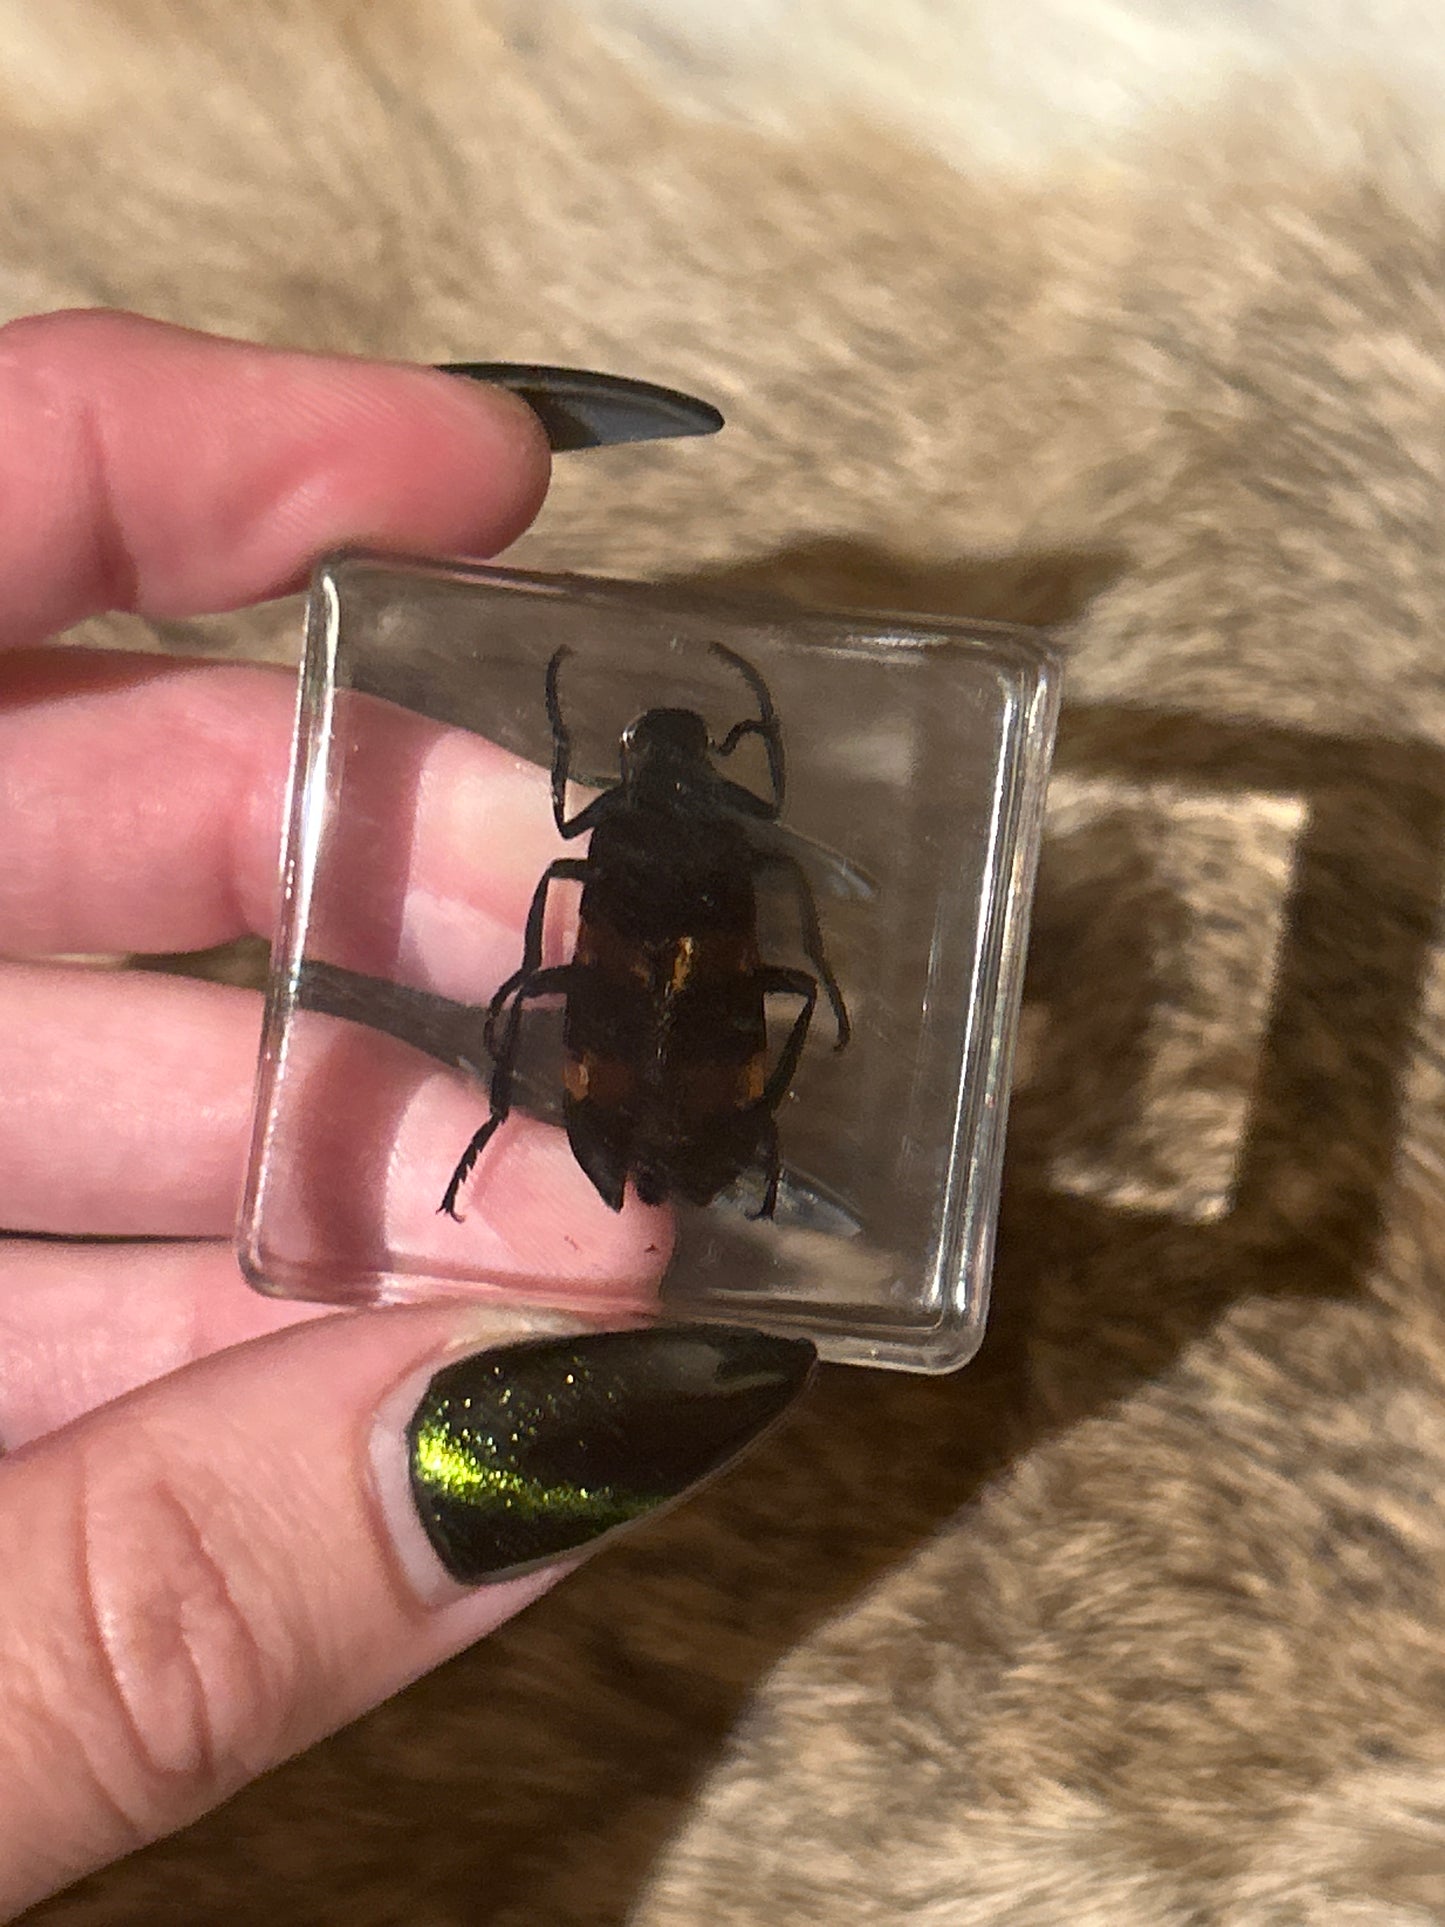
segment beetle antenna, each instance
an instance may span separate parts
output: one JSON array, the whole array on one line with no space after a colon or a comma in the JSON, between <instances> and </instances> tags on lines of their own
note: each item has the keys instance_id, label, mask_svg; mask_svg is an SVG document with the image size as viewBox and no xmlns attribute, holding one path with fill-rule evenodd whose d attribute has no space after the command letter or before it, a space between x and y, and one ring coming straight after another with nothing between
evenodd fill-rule
<instances>
[{"instance_id":1,"label":"beetle antenna","mask_svg":"<svg viewBox=\"0 0 1445 1927\"><path fill-rule=\"evenodd\" d=\"M757 735L763 739L766 749L771 784L774 794L776 808L781 808L785 787L785 765L781 730L768 686L759 671L742 656L715 640L709 646L710 651L737 669L748 684L758 702L759 716L735 724L722 740L709 743L713 753L724 757L732 754L741 740L748 735Z\"/></svg>"},{"instance_id":2,"label":"beetle antenna","mask_svg":"<svg viewBox=\"0 0 1445 1927\"><path fill-rule=\"evenodd\" d=\"M770 691L760 672L741 655L715 640L708 645L711 652L737 669L752 690L759 707L759 720L764 729L777 729L777 720Z\"/></svg>"},{"instance_id":3,"label":"beetle antenna","mask_svg":"<svg viewBox=\"0 0 1445 1927\"><path fill-rule=\"evenodd\" d=\"M572 652L565 643L557 649L548 662L545 680L546 711L551 731L553 748L551 772L551 787L554 818L560 831L564 828L566 817L566 796L570 759L570 736L563 720L558 694L558 672L561 662Z\"/></svg>"},{"instance_id":4,"label":"beetle antenna","mask_svg":"<svg viewBox=\"0 0 1445 1927\"><path fill-rule=\"evenodd\" d=\"M558 673L561 662L572 653L570 646L563 643L554 653L548 662L545 679L546 711L554 735L567 735L562 720L558 695Z\"/></svg>"}]
</instances>

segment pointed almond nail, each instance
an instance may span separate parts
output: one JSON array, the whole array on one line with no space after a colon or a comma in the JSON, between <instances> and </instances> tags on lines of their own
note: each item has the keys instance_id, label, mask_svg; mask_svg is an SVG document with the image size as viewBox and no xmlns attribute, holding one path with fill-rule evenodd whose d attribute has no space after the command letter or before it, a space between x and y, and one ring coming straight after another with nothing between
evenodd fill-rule
<instances>
[{"instance_id":1,"label":"pointed almond nail","mask_svg":"<svg viewBox=\"0 0 1445 1927\"><path fill-rule=\"evenodd\" d=\"M725 424L721 413L705 401L668 388L629 378L596 372L540 365L493 362L438 363L439 371L507 388L526 402L540 418L553 452L659 439L716 433Z\"/></svg>"},{"instance_id":2,"label":"pointed almond nail","mask_svg":"<svg viewBox=\"0 0 1445 1927\"><path fill-rule=\"evenodd\" d=\"M467 1585L509 1578L577 1550L672 1501L727 1464L778 1418L806 1383L816 1359L812 1344L726 1325L679 1325L536 1339L474 1354L446 1366L432 1379L406 1431L411 1494L432 1547L451 1577Z\"/></svg>"}]
</instances>

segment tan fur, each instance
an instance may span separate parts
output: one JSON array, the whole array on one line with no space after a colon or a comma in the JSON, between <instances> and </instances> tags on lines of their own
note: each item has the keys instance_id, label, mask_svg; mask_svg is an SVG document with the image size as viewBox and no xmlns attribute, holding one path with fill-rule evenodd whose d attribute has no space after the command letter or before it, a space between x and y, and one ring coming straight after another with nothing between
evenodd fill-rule
<instances>
[{"instance_id":1,"label":"tan fur","mask_svg":"<svg viewBox=\"0 0 1445 1927\"><path fill-rule=\"evenodd\" d=\"M519 560L775 585L816 598L1065 622L1071 687L1034 942L1027 1072L1016 1106L992 1338L968 1373L936 1383L835 1370L787 1429L710 1493L596 1563L494 1641L192 1829L42 1909L45 1922L470 1923L991 1927L1401 1927L1445 1918L1445 955L1437 933L1445 853L1445 201L1395 104L1342 80L1325 142L1279 87L1143 132L1132 155L1027 182L951 171L903 138L825 114L785 135L677 113L556 8L52 3L15 57L0 167L0 264L11 303L94 298L273 338L423 357L482 355L584 362L696 387L730 415L720 441L575 459ZM233 625L180 639L230 649L261 632Z\"/></svg>"}]
</instances>

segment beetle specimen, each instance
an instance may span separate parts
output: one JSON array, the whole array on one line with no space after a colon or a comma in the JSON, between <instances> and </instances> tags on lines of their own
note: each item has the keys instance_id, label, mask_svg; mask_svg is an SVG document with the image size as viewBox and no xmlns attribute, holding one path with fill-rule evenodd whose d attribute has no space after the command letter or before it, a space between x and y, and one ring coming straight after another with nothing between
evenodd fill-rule
<instances>
[{"instance_id":1,"label":"beetle specimen","mask_svg":"<svg viewBox=\"0 0 1445 1927\"><path fill-rule=\"evenodd\" d=\"M555 859L538 882L526 921L522 962L492 998L485 1033L493 1061L489 1119L468 1142L439 1208L455 1218L458 1194L488 1142L509 1114L524 1005L535 999L562 995L566 1129L574 1156L606 1204L620 1211L628 1178L649 1205L677 1198L704 1206L753 1165L766 1174L760 1217L773 1216L781 1171L775 1111L795 1075L821 984L832 1009L838 1051L850 1040L849 1014L826 956L810 886L797 860L762 834L783 809L785 766L781 728L764 678L745 659L715 642L711 652L740 671L759 707L714 743L700 714L681 708L650 708L627 725L620 742L620 781L567 818L570 742L558 698L558 671L569 650L560 647L547 665L545 695L552 740L551 790L554 819L564 839L592 833L587 857ZM759 954L755 878L769 868L786 874L796 897L805 954L817 973L763 962ZM560 879L582 882L577 940L571 962L543 968L542 943L549 887ZM711 758L727 758L747 736L760 737L767 755L771 800L721 775ZM787 996L801 1005L769 1070L766 999Z\"/></svg>"}]
</instances>

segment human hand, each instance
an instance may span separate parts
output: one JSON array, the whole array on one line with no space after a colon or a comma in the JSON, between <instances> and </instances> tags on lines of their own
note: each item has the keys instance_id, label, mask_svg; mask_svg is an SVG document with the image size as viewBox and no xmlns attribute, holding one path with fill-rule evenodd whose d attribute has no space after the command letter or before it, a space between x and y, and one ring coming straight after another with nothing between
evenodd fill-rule
<instances>
[{"instance_id":1,"label":"human hand","mask_svg":"<svg viewBox=\"0 0 1445 1927\"><path fill-rule=\"evenodd\" d=\"M0 1906L5 1914L179 1824L492 1629L549 1585L564 1554L669 1497L728 1458L785 1405L809 1370L809 1346L704 1328L533 1340L522 1319L464 1302L330 1316L257 1298L242 1285L229 1245L244 1152L261 1004L253 993L196 981L23 960L77 953L186 951L269 928L292 707L290 678L264 669L34 647L52 631L103 608L174 617L235 606L294 587L315 554L344 541L415 550L491 552L523 528L545 490L546 450L534 416L516 399L425 370L273 353L111 314L40 317L0 331L0 778L0 1114L0 1222L21 1235L0 1239L0 1533L7 1552L0 1611Z\"/></svg>"}]
</instances>

